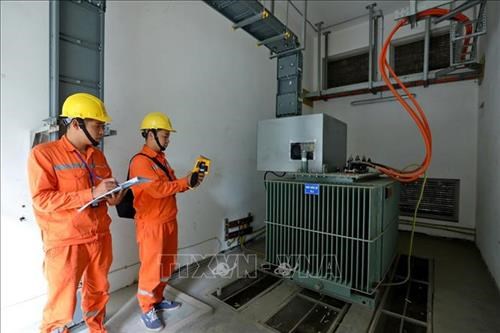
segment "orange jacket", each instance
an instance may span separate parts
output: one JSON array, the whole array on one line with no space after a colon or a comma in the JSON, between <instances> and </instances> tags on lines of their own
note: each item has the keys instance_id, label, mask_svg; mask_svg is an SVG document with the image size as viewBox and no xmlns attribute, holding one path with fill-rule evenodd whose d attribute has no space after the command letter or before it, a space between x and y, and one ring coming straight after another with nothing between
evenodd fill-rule
<instances>
[{"instance_id":1,"label":"orange jacket","mask_svg":"<svg viewBox=\"0 0 500 333\"><path fill-rule=\"evenodd\" d=\"M89 147L85 154L80 154L65 136L57 141L39 145L33 148L28 159L28 175L34 211L37 222L41 229L45 250L55 247L85 243L95 240L101 235L108 234L111 220L107 212L107 202L100 202L97 207L89 207L80 213L76 210L92 199L90 173L79 156L83 158L94 175L94 185L98 184L102 179L111 177L111 171L102 152L94 147Z\"/></svg>"},{"instance_id":2,"label":"orange jacket","mask_svg":"<svg viewBox=\"0 0 500 333\"><path fill-rule=\"evenodd\" d=\"M145 183L132 187L134 198L134 207L136 211L136 220L139 225L144 222L151 223L166 223L175 221L177 213L177 208L175 194L189 189L187 178L176 179L174 172L167 162L165 155L161 152L156 152L145 145L140 153L147 155L159 161L165 165L170 174L172 180L148 157L139 155L134 157L130 165L130 178L138 176L149 178L151 182Z\"/></svg>"}]
</instances>

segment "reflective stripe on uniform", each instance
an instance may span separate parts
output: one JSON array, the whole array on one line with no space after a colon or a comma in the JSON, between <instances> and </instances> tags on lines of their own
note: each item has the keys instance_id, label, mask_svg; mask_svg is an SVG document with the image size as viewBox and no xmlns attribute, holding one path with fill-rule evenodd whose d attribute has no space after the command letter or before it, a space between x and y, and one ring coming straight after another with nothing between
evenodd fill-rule
<instances>
[{"instance_id":1,"label":"reflective stripe on uniform","mask_svg":"<svg viewBox=\"0 0 500 333\"><path fill-rule=\"evenodd\" d=\"M85 317L87 318L96 316L99 312L100 311L97 310L93 311L89 311L84 314Z\"/></svg>"},{"instance_id":2,"label":"reflective stripe on uniform","mask_svg":"<svg viewBox=\"0 0 500 333\"><path fill-rule=\"evenodd\" d=\"M73 163L69 164L57 164L53 166L54 170L59 171L59 170L76 169L85 169L85 165L82 163Z\"/></svg>"},{"instance_id":3,"label":"reflective stripe on uniform","mask_svg":"<svg viewBox=\"0 0 500 333\"><path fill-rule=\"evenodd\" d=\"M60 164L54 165L54 170L58 171L62 170L75 169L86 169L84 164L82 163L72 163L68 164ZM93 163L89 164L88 164L90 168L94 169L97 166ZM99 165L99 167L106 167L103 165Z\"/></svg>"},{"instance_id":4,"label":"reflective stripe on uniform","mask_svg":"<svg viewBox=\"0 0 500 333\"><path fill-rule=\"evenodd\" d=\"M142 289L138 289L138 294L141 295L145 296L154 297L154 294L148 291Z\"/></svg>"}]
</instances>

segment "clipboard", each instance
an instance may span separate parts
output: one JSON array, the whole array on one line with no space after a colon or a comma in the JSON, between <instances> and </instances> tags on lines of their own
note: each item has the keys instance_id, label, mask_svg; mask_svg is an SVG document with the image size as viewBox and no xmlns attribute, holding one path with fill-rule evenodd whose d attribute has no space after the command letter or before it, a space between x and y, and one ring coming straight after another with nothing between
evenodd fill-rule
<instances>
[{"instance_id":1,"label":"clipboard","mask_svg":"<svg viewBox=\"0 0 500 333\"><path fill-rule=\"evenodd\" d=\"M113 189L105 193L98 196L92 200L86 203L85 205L78 209L78 212L81 212L86 208L92 205L93 204L97 203L107 196L129 188L133 186L138 184L150 182L151 181L149 178L141 177L135 177L119 184Z\"/></svg>"}]
</instances>

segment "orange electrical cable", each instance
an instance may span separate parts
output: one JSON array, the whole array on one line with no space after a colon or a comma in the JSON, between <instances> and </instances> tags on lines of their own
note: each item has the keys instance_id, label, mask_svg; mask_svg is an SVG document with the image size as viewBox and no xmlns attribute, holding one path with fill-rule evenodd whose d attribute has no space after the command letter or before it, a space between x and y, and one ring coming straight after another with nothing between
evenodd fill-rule
<instances>
[{"instance_id":1,"label":"orange electrical cable","mask_svg":"<svg viewBox=\"0 0 500 333\"><path fill-rule=\"evenodd\" d=\"M393 38L397 31L403 26L410 22L406 18L399 21L393 29L385 41L379 58L378 63L382 78L389 89L413 120L417 126L422 136L425 146L426 155L424 159L418 168L406 172L393 168L374 163L370 165L385 174L401 182L412 182L420 178L426 171L430 165L432 154L432 135L425 113L420 105L394 71L387 60L387 52ZM417 14L417 20L430 16L442 16L450 12L445 9L430 9ZM466 28L467 33L472 33L472 25L467 16L460 13L451 18L462 23L467 23ZM410 99L412 106L404 100L400 93L398 92L389 78L389 74L394 79L397 84L405 93ZM465 53L469 47L470 39L464 39L463 53Z\"/></svg>"}]
</instances>

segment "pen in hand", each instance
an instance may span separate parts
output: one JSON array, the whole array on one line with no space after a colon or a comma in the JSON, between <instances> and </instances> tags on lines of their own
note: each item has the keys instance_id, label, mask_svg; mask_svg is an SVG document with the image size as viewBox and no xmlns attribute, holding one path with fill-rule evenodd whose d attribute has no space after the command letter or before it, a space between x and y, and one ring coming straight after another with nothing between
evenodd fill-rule
<instances>
[{"instance_id":1,"label":"pen in hand","mask_svg":"<svg viewBox=\"0 0 500 333\"><path fill-rule=\"evenodd\" d=\"M101 181L98 185L92 188L92 197L95 198L117 187L117 184L116 179L112 178L106 178Z\"/></svg>"}]
</instances>

